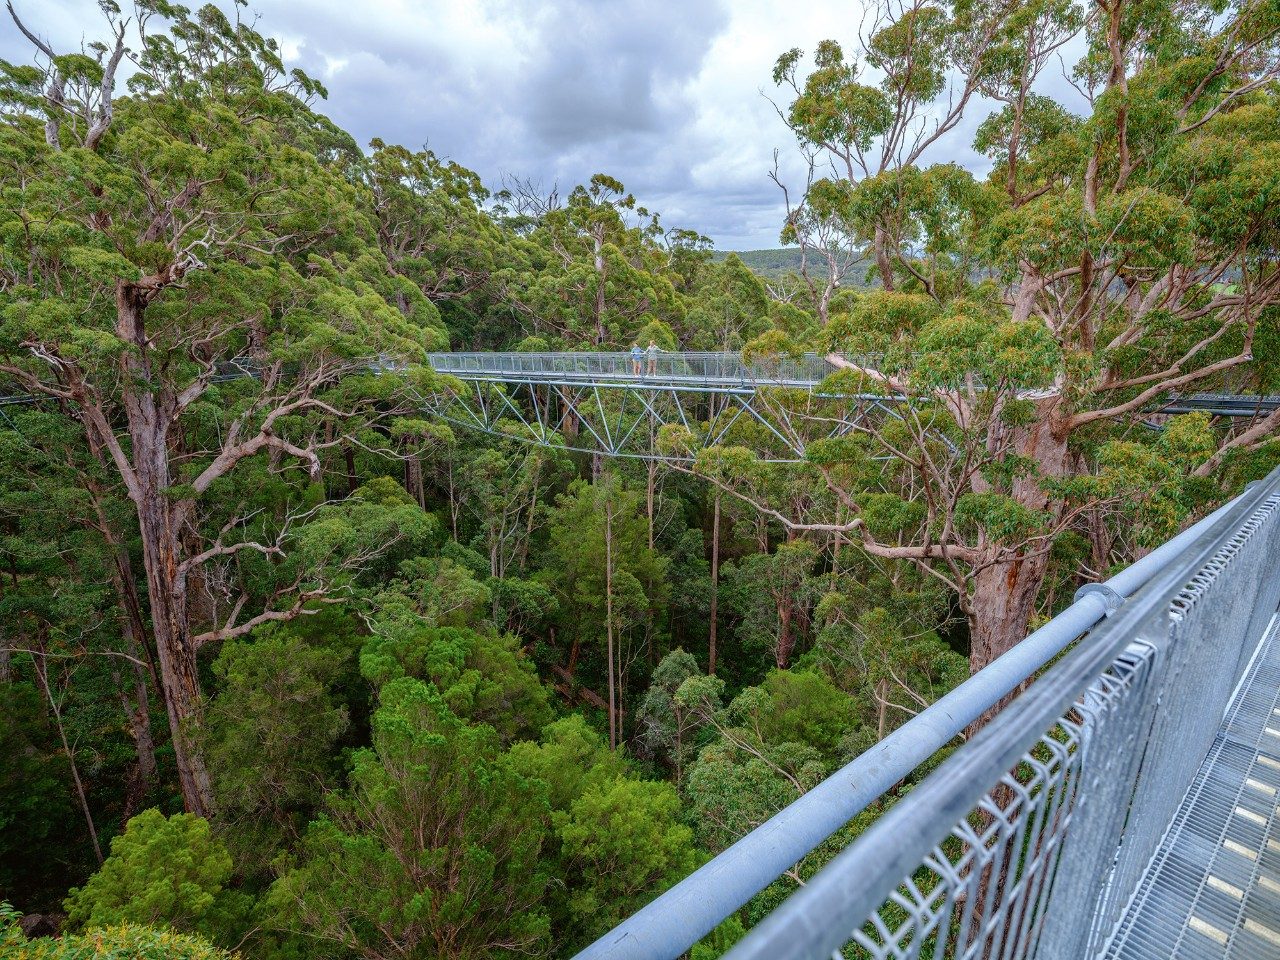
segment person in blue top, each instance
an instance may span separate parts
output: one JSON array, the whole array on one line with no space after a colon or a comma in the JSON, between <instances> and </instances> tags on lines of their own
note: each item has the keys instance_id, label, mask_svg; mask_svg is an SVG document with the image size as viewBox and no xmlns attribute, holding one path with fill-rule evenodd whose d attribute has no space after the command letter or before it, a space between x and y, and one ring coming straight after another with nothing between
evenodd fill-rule
<instances>
[{"instance_id":1,"label":"person in blue top","mask_svg":"<svg viewBox=\"0 0 1280 960\"><path fill-rule=\"evenodd\" d=\"M655 375L656 371L657 359L660 349L655 341L651 340L647 348L648 364L648 375Z\"/></svg>"},{"instance_id":2,"label":"person in blue top","mask_svg":"<svg viewBox=\"0 0 1280 960\"><path fill-rule=\"evenodd\" d=\"M644 352L638 343L633 343L630 353L631 355L633 370L633 374L637 376L641 375L641 366Z\"/></svg>"}]
</instances>

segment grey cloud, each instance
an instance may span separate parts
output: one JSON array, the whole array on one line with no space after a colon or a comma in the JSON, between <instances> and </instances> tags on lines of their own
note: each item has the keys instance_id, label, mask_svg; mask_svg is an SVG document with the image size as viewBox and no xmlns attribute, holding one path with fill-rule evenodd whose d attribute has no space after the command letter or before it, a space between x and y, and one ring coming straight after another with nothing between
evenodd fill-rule
<instances>
[{"instance_id":1,"label":"grey cloud","mask_svg":"<svg viewBox=\"0 0 1280 960\"><path fill-rule=\"evenodd\" d=\"M709 42L728 20L719 4L660 3L635 4L619 0L607 2L573 2L560 5L538 20L537 42L542 54L525 76L527 95L525 102L530 129L549 145L599 143L621 133L663 133L691 109L681 94L663 96L665 91L696 73Z\"/></svg>"},{"instance_id":2,"label":"grey cloud","mask_svg":"<svg viewBox=\"0 0 1280 960\"><path fill-rule=\"evenodd\" d=\"M599 171L616 176L668 225L697 229L727 249L774 246L783 217L782 195L768 178L774 147L780 147L783 175L796 186L804 179L790 134L761 95L777 53L794 45L810 50L825 36L842 37L854 32L844 0L815 0L799 7L783 7L774 0L522 0L249 0L260 30L280 38L290 61L325 82L331 97L317 105L364 145L374 137L416 148L424 145L477 171L492 186L508 173L567 190ZM14 0L29 22L67 50L102 34L95 0ZM928 160L955 160L980 174L988 164L970 150L968 133L956 132ZM8 23L0 24L0 57L26 60L25 44Z\"/></svg>"}]
</instances>

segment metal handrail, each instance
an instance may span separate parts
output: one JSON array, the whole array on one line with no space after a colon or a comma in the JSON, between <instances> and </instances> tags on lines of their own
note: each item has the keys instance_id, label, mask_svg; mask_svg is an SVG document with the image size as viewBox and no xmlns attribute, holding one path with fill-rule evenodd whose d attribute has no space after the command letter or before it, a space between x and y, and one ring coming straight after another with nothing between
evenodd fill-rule
<instances>
[{"instance_id":1,"label":"metal handrail","mask_svg":"<svg viewBox=\"0 0 1280 960\"><path fill-rule=\"evenodd\" d=\"M577 960L674 960L896 784L903 780L978 718L1017 689L1087 631L1158 575L1171 568L1182 571L1188 562L1184 552L1206 534L1219 534L1252 492L1238 497L1101 585L1082 588L1076 601L1045 625L882 740L578 954Z\"/></svg>"},{"instance_id":2,"label":"metal handrail","mask_svg":"<svg viewBox=\"0 0 1280 960\"><path fill-rule=\"evenodd\" d=\"M567 377L594 381L601 379L624 382L654 380L684 384L770 385L812 387L838 369L822 355L810 352L799 356L762 357L747 363L739 353L702 351L661 351L651 357L647 352L638 361L628 352L599 352L490 353L486 352L437 353L428 355L428 362L435 371L460 376L491 374L495 379L518 380L525 378ZM867 363L876 362L874 357L860 358Z\"/></svg>"}]
</instances>

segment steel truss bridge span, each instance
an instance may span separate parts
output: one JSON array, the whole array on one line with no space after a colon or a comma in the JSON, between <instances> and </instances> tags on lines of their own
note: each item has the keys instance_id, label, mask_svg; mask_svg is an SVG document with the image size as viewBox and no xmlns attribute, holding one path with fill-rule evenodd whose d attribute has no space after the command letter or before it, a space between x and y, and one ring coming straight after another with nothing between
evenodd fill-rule
<instances>
[{"instance_id":1,"label":"steel truss bridge span","mask_svg":"<svg viewBox=\"0 0 1280 960\"><path fill-rule=\"evenodd\" d=\"M899 416L900 398L875 394L824 393L818 387L835 368L819 355L747 364L737 353L664 353L637 361L628 353L454 353L429 355L431 369L464 382L464 393L424 399L434 414L457 425L538 444L557 444L576 451L625 458L691 462L699 451L737 437L749 437L760 459L772 462L800 462L813 440L850 434L870 416ZM658 449L663 428L681 428L688 445L682 449Z\"/></svg>"},{"instance_id":2,"label":"steel truss bridge span","mask_svg":"<svg viewBox=\"0 0 1280 960\"><path fill-rule=\"evenodd\" d=\"M431 368L463 382L464 392L425 399L432 413L458 426L538 444L562 444L570 450L625 458L691 461L699 451L745 435L753 439L752 448L767 462L800 462L810 442L854 433L871 418L902 417L907 397L893 394L839 392L823 384L841 369L819 354L745 361L738 352L665 352L635 360L630 353L440 353L428 355ZM1280 408L1280 397L1200 393L1173 398L1165 407L1151 410L1146 424L1158 428L1165 416L1197 410L1232 419L1255 418ZM659 450L658 440L665 426L681 428L688 446L679 450ZM879 357L850 357L853 361L874 366Z\"/></svg>"}]
</instances>

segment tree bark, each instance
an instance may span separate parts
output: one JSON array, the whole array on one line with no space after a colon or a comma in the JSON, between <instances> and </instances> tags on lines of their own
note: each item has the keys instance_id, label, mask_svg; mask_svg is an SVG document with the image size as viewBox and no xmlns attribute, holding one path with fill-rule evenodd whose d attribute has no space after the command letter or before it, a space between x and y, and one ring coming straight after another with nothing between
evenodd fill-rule
<instances>
[{"instance_id":1,"label":"tree bark","mask_svg":"<svg viewBox=\"0 0 1280 960\"><path fill-rule=\"evenodd\" d=\"M787 669L795 642L793 626L793 605L786 595L778 595L776 599L776 607L779 620L779 633L775 659L778 669Z\"/></svg>"},{"instance_id":2,"label":"tree bark","mask_svg":"<svg viewBox=\"0 0 1280 960\"><path fill-rule=\"evenodd\" d=\"M891 292L894 288L894 282L891 263L888 253L888 239L883 227L877 225L874 232L873 243L874 255L878 273L884 290Z\"/></svg>"},{"instance_id":3,"label":"tree bark","mask_svg":"<svg viewBox=\"0 0 1280 960\"><path fill-rule=\"evenodd\" d=\"M970 670L975 674L1025 638L1050 561L1046 543L1035 543L1032 550L1018 550L1012 557L1004 556L1005 549L999 544L988 544L985 562L974 576L972 593L967 602L970 633ZM1037 462L1040 475L1014 480L1010 493L1019 504L1033 511L1053 511L1055 507L1041 486L1040 479L1063 477L1066 473L1070 456L1064 432L1057 429L1056 410L1042 411L1033 425L1024 429L1015 444L1018 453ZM971 728L971 733L980 728L1011 699L1007 698L982 716Z\"/></svg>"},{"instance_id":4,"label":"tree bark","mask_svg":"<svg viewBox=\"0 0 1280 960\"><path fill-rule=\"evenodd\" d=\"M347 490L348 496L353 495L359 486L354 455L354 450L350 444L343 444L343 450L347 479Z\"/></svg>"},{"instance_id":5,"label":"tree bark","mask_svg":"<svg viewBox=\"0 0 1280 960\"><path fill-rule=\"evenodd\" d=\"M187 811L206 818L212 813L212 797L208 774L194 744L201 704L196 653L188 617L185 576L181 571L182 550L175 502L168 494L171 484L167 431L170 414L151 389L149 371L145 361L146 339L144 324L145 294L130 285L120 284L117 295L117 331L133 348L126 353L123 397L132 449L133 483L129 485L138 518L151 611L152 627L181 790Z\"/></svg>"},{"instance_id":6,"label":"tree bark","mask_svg":"<svg viewBox=\"0 0 1280 960\"><path fill-rule=\"evenodd\" d=\"M717 655L718 609L718 596L720 549L721 496L718 489L714 497L712 533L711 572L711 587L709 624L708 675L715 675Z\"/></svg>"},{"instance_id":7,"label":"tree bark","mask_svg":"<svg viewBox=\"0 0 1280 960\"><path fill-rule=\"evenodd\" d=\"M612 541L612 500L606 500L605 511L606 595L606 626L607 634L609 726L610 750L616 750L617 744L616 719L616 680L614 660L614 629L612 583L613 578Z\"/></svg>"},{"instance_id":8,"label":"tree bark","mask_svg":"<svg viewBox=\"0 0 1280 960\"><path fill-rule=\"evenodd\" d=\"M134 435L135 464L150 463L138 470L141 490L137 505L154 632L166 709L170 724L180 784L186 809L197 816L208 817L212 808L209 778L193 741L199 725L201 698L197 668L197 658L186 610L187 602L184 578L179 575L180 548L163 491L169 484L153 484L150 474L167 479L168 459L148 453L140 455L140 438L145 443L147 438Z\"/></svg>"}]
</instances>

